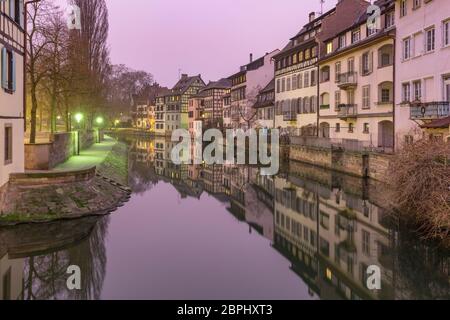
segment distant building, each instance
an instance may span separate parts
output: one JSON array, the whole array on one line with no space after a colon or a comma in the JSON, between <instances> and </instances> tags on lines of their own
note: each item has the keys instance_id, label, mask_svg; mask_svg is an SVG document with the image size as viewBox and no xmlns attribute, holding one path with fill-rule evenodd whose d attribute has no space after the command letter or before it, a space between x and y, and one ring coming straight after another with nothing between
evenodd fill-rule
<instances>
[{"instance_id":1,"label":"distant building","mask_svg":"<svg viewBox=\"0 0 450 320\"><path fill-rule=\"evenodd\" d=\"M24 119L26 115L24 108L24 71L23 67L24 51L24 28L23 1L0 1L0 76L1 74L0 100L0 187L8 182L10 173L20 172L24 172Z\"/></svg>"},{"instance_id":2,"label":"distant building","mask_svg":"<svg viewBox=\"0 0 450 320\"><path fill-rule=\"evenodd\" d=\"M275 128L275 115L274 111L275 101L275 80L273 79L268 85L259 92L257 99L253 107L257 113L256 120L253 126L258 129L268 129Z\"/></svg>"},{"instance_id":3,"label":"distant building","mask_svg":"<svg viewBox=\"0 0 450 320\"><path fill-rule=\"evenodd\" d=\"M170 136L174 130L181 129L189 130L189 119L188 115L189 101L190 97L197 94L205 85L205 84L200 75L194 76L188 76L187 74L183 74L175 86L171 89L169 93L164 96L163 112L162 127L158 130L164 132L165 135Z\"/></svg>"},{"instance_id":4,"label":"distant building","mask_svg":"<svg viewBox=\"0 0 450 320\"><path fill-rule=\"evenodd\" d=\"M252 55L250 55L250 63L241 67L239 72L229 77L231 81L231 106L225 108L230 117L226 122L228 126L234 129L240 128L244 129L248 129L250 123L250 127L256 116L255 111L252 107L256 101L256 98L260 90L267 86L268 83L273 79L274 71L273 57L280 51L277 49L254 61Z\"/></svg>"},{"instance_id":5,"label":"distant building","mask_svg":"<svg viewBox=\"0 0 450 320\"><path fill-rule=\"evenodd\" d=\"M399 148L403 143L409 143L422 137L421 126L430 129L434 127L434 130L428 130L432 137L448 139L448 131L435 129L445 125L446 121L442 119L450 116L449 104L450 98L450 2L446 0L396 0L395 5L395 15L397 30L395 80L396 102L395 122L396 136L395 134L396 144Z\"/></svg>"},{"instance_id":6,"label":"distant building","mask_svg":"<svg viewBox=\"0 0 450 320\"><path fill-rule=\"evenodd\" d=\"M133 106L131 114L134 128L155 133L156 127L156 107L157 97L161 95L167 94L169 92L168 88L159 86L158 84L154 84L143 91L145 92L142 96L134 95L133 98Z\"/></svg>"}]
</instances>

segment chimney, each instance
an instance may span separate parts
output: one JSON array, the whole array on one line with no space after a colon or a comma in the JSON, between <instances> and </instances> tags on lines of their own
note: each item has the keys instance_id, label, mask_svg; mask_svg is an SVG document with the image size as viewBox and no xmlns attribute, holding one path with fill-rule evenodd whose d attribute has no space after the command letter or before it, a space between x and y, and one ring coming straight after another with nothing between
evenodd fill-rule
<instances>
[{"instance_id":1,"label":"chimney","mask_svg":"<svg viewBox=\"0 0 450 320\"><path fill-rule=\"evenodd\" d=\"M315 12L311 12L309 15L309 22L312 22L315 18Z\"/></svg>"},{"instance_id":2,"label":"chimney","mask_svg":"<svg viewBox=\"0 0 450 320\"><path fill-rule=\"evenodd\" d=\"M188 76L187 74L182 74L181 77L181 79L185 79L189 77Z\"/></svg>"},{"instance_id":3,"label":"chimney","mask_svg":"<svg viewBox=\"0 0 450 320\"><path fill-rule=\"evenodd\" d=\"M250 53L250 63L254 62L253 61L253 55L254 54Z\"/></svg>"}]
</instances>

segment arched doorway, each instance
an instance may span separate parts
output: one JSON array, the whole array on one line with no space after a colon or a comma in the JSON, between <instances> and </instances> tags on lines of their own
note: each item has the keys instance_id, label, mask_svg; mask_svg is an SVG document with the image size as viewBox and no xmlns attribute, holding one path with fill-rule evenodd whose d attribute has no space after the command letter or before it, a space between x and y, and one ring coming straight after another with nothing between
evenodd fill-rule
<instances>
[{"instance_id":1,"label":"arched doorway","mask_svg":"<svg viewBox=\"0 0 450 320\"><path fill-rule=\"evenodd\" d=\"M379 147L388 148L393 148L394 144L394 129L393 122L391 121L386 120L384 121L379 122L378 127L378 145Z\"/></svg>"},{"instance_id":2,"label":"arched doorway","mask_svg":"<svg viewBox=\"0 0 450 320\"><path fill-rule=\"evenodd\" d=\"M319 136L323 138L330 138L330 124L325 122L324 122L320 124L320 127Z\"/></svg>"}]
</instances>

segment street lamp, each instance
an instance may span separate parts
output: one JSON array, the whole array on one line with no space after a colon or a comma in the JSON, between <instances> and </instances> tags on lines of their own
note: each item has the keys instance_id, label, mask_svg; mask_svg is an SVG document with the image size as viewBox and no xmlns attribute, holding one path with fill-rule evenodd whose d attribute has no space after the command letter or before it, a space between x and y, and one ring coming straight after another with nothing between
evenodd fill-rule
<instances>
[{"instance_id":1,"label":"street lamp","mask_svg":"<svg viewBox=\"0 0 450 320\"><path fill-rule=\"evenodd\" d=\"M101 142L100 133L100 129L103 125L104 121L103 117L99 116L100 117L97 117L95 121L96 121L97 127L97 136L98 140L97 143L100 143Z\"/></svg>"},{"instance_id":2,"label":"street lamp","mask_svg":"<svg viewBox=\"0 0 450 320\"><path fill-rule=\"evenodd\" d=\"M80 124L84 117L82 113L76 113L74 117L78 125L77 126L77 155L80 155Z\"/></svg>"}]
</instances>

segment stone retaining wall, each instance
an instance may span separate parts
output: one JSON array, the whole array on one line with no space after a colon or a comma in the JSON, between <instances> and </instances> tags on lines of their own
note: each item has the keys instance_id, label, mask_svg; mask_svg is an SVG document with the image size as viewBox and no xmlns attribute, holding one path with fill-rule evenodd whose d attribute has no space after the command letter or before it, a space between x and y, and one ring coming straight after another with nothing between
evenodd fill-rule
<instances>
[{"instance_id":1,"label":"stone retaining wall","mask_svg":"<svg viewBox=\"0 0 450 320\"><path fill-rule=\"evenodd\" d=\"M290 149L290 160L302 162L360 177L367 177L384 182L390 162L392 155L370 152L364 152L348 151L341 148L325 148L297 145L292 145Z\"/></svg>"},{"instance_id":2,"label":"stone retaining wall","mask_svg":"<svg viewBox=\"0 0 450 320\"><path fill-rule=\"evenodd\" d=\"M56 133L51 136L49 142L45 143L25 144L25 170L52 170L57 164L65 162L67 159L76 154L78 146L77 141L77 132L71 132L67 133ZM85 149L94 144L97 137L97 131L89 130L87 131L80 131L80 150Z\"/></svg>"},{"instance_id":3,"label":"stone retaining wall","mask_svg":"<svg viewBox=\"0 0 450 320\"><path fill-rule=\"evenodd\" d=\"M41 185L48 185L68 183L88 181L95 177L96 172L96 168L95 166L91 168L75 171L50 172L36 173L21 173L11 174L9 181L10 185L20 185L24 186Z\"/></svg>"}]
</instances>

